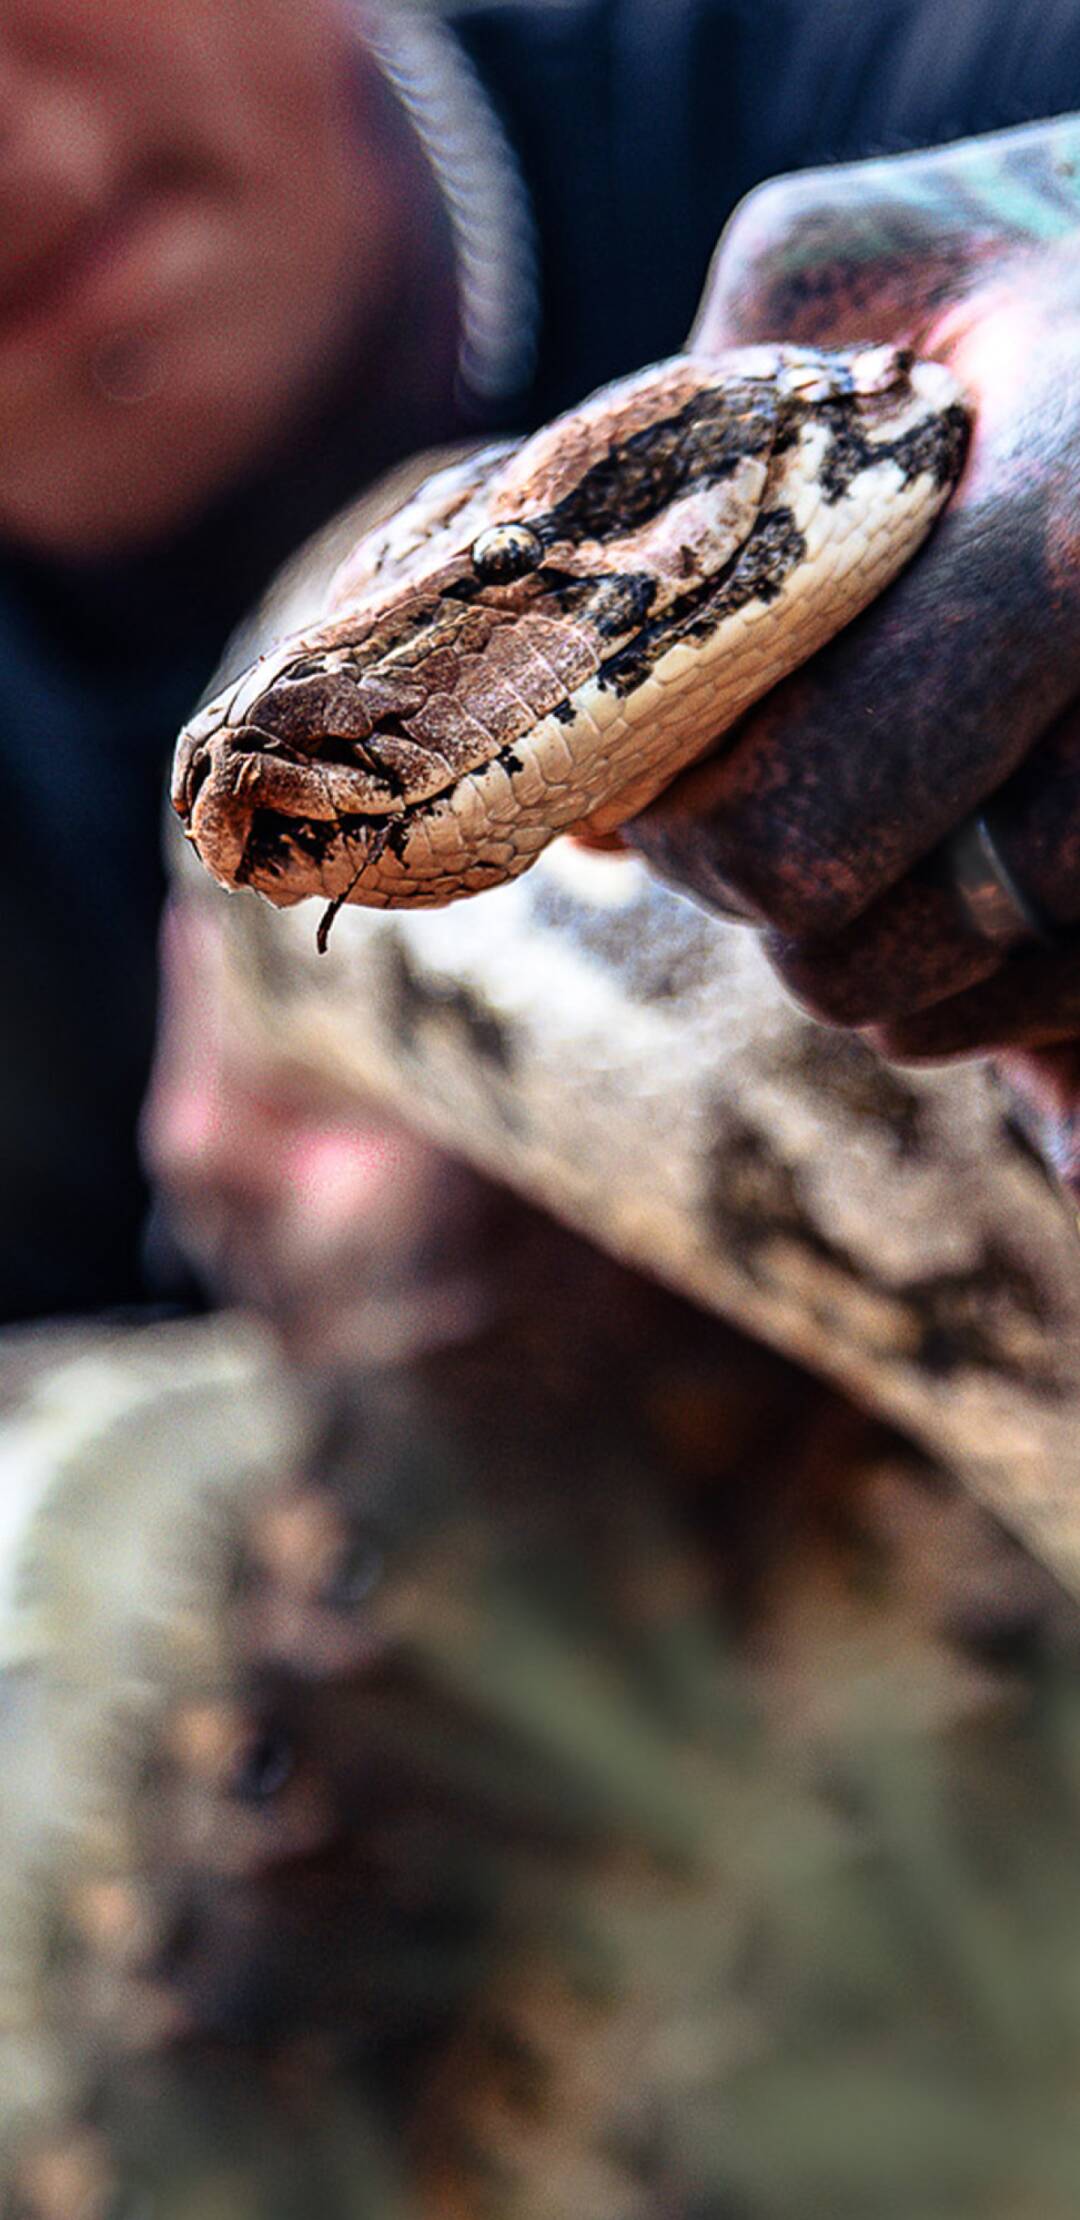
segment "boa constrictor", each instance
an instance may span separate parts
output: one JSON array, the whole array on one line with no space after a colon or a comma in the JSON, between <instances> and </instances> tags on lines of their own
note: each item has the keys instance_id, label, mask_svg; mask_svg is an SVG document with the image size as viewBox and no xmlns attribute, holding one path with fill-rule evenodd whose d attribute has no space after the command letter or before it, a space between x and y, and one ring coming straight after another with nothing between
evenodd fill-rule
<instances>
[{"instance_id":1,"label":"boa constrictor","mask_svg":"<svg viewBox=\"0 0 1080 2220\"><path fill-rule=\"evenodd\" d=\"M195 717L178 750L174 801L206 865L226 886L252 885L280 906L319 890L336 903L435 907L518 876L556 834L584 824L601 834L639 811L760 697L878 594L916 549L954 483L963 454L967 417L949 372L888 346L828 356L777 346L672 360L606 389L529 440L488 451L440 474L347 560L331 590L328 620L287 640Z\"/></svg>"},{"instance_id":2,"label":"boa constrictor","mask_svg":"<svg viewBox=\"0 0 1080 2220\"><path fill-rule=\"evenodd\" d=\"M709 734L693 708L681 759L696 752L787 667L886 583L931 523L960 461L964 416L945 376L878 350L837 362L779 351L738 361L734 419L715 406L719 368L682 363L633 381L566 421L578 444L561 457L558 426L468 475L435 478L387 524L353 511L296 560L238 643L212 704L195 717L179 747L175 800L199 853L225 885L252 885L284 907L311 893L345 909L323 959L302 916L276 918L258 902L222 903L201 872L187 875L187 898L210 904L225 952L222 985L235 1038L260 1062L300 1080L382 1097L412 1122L620 1254L834 1378L950 1464L1064 1576L1080 1586L1080 1253L1074 1225L986 1068L893 1073L857 1041L827 1033L786 1002L748 931L702 913L642 869L557 842L524 876L447 911L423 912L457 890L455 855L475 885L521 871L560 823L610 821L670 773L636 755L698 655L710 674ZM544 814L574 734L607 750L624 716L632 754L607 797L592 783ZM494 535L521 527L542 543L542 560L501 584L483 576ZM842 544L864 505L880 529L865 568ZM708 554L685 551L675 518L716 518ZM629 584L648 538L654 565L632 629ZM581 452L612 405L627 436ZM559 602L568 626L562 673L551 645ZM543 502L524 498L541 466L550 473ZM726 648L761 639L747 669ZM465 856L463 830L483 822L485 835ZM478 686L466 709L457 681Z\"/></svg>"}]
</instances>

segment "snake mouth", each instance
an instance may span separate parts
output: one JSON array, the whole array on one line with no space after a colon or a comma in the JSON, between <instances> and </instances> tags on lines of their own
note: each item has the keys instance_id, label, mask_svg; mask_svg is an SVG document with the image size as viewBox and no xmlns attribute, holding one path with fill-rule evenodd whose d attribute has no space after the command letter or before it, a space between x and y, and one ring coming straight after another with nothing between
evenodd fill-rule
<instances>
[{"instance_id":1,"label":"snake mouth","mask_svg":"<svg viewBox=\"0 0 1080 2220\"><path fill-rule=\"evenodd\" d=\"M355 868L375 844L390 846L392 852L395 844L395 821L357 814L339 818L335 822L288 815L274 810L255 808L251 813L242 860L235 873L236 886L255 885L264 891L267 879L287 884L298 863L323 874L337 852L344 850L353 860ZM403 821L396 821L398 847L402 844Z\"/></svg>"},{"instance_id":2,"label":"snake mouth","mask_svg":"<svg viewBox=\"0 0 1080 2220\"><path fill-rule=\"evenodd\" d=\"M446 762L437 781L429 765L423 796L407 796L400 773L381 759L382 746L396 746L395 734L375 734L363 745L364 765L340 746L332 755L302 756L255 725L220 730L213 738L196 737L177 764L172 802L187 837L214 878L228 889L254 888L281 908L320 891L335 897L343 884L355 885L366 867L386 854L402 863L409 839L451 804L461 776ZM523 767L512 745L490 754L484 768L511 775Z\"/></svg>"},{"instance_id":3,"label":"snake mouth","mask_svg":"<svg viewBox=\"0 0 1080 2220\"><path fill-rule=\"evenodd\" d=\"M296 756L251 727L224 732L217 743L200 740L187 754L174 782L173 805L188 837L214 878L230 889L254 885L279 902L291 900L290 879L295 875L318 884L334 848L360 854L363 837L390 823L395 797L387 793L381 807L363 807L364 775L341 765L330 767ZM341 790L342 782L360 783L361 794ZM327 770L337 772L331 790L327 788Z\"/></svg>"},{"instance_id":4,"label":"snake mouth","mask_svg":"<svg viewBox=\"0 0 1080 2220\"><path fill-rule=\"evenodd\" d=\"M455 766L435 746L418 744L409 734L403 715L424 706L427 692L408 671L360 674L330 635L316 652L294 640L256 664L194 716L179 737L170 798L187 836L214 877L227 888L255 885L280 904L300 898L290 885L290 872L299 875L309 893L335 847L354 856L365 827L370 837L406 810L442 793L455 782Z\"/></svg>"}]
</instances>

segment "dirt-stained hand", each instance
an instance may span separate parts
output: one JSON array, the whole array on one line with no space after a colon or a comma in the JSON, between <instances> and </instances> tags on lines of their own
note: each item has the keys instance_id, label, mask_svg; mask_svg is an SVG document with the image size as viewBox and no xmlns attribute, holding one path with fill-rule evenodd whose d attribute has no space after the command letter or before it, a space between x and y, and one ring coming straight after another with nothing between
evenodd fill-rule
<instances>
[{"instance_id":1,"label":"dirt-stained hand","mask_svg":"<svg viewBox=\"0 0 1080 2220\"><path fill-rule=\"evenodd\" d=\"M700 900L740 908L766 928L769 952L791 990L825 1020L863 1030L889 1056L917 1059L1067 1041L1080 1034L1080 911L1080 118L1068 118L931 152L794 176L759 188L737 211L720 244L698 323L697 342L715 348L779 337L821 344L900 338L950 364L972 400L976 422L966 471L947 514L917 561L874 607L748 716L718 755L682 778L626 835L667 877ZM946 837L993 796L999 850L1036 911L1063 929L1059 942L1006 951L989 944L966 919L944 863Z\"/></svg>"}]
</instances>

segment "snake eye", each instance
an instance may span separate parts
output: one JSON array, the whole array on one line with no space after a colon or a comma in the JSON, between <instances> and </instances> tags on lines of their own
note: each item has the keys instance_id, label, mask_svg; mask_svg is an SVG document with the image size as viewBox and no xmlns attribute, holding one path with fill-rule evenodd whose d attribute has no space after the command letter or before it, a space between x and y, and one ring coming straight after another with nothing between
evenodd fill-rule
<instances>
[{"instance_id":1,"label":"snake eye","mask_svg":"<svg viewBox=\"0 0 1080 2220\"><path fill-rule=\"evenodd\" d=\"M478 575L485 584L502 585L510 583L536 569L543 557L543 545L537 534L527 525L512 522L492 526L478 537L471 548L471 558Z\"/></svg>"}]
</instances>

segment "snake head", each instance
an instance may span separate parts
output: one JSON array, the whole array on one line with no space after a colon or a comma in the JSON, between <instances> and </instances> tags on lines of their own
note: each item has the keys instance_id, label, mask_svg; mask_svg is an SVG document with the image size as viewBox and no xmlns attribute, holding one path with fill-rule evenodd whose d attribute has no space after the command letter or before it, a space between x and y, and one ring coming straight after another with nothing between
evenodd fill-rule
<instances>
[{"instance_id":1,"label":"snake head","mask_svg":"<svg viewBox=\"0 0 1080 2220\"><path fill-rule=\"evenodd\" d=\"M556 833L587 823L601 833L626 820L722 736L747 708L865 606L913 553L947 497L962 462L968 418L949 372L889 346L829 355L776 345L674 359L600 393L532 437L441 473L355 549L327 593L327 620L280 643L198 713L179 741L173 802L207 869L227 887L254 887L282 907L313 893L331 902L435 906L517 875Z\"/></svg>"}]
</instances>

